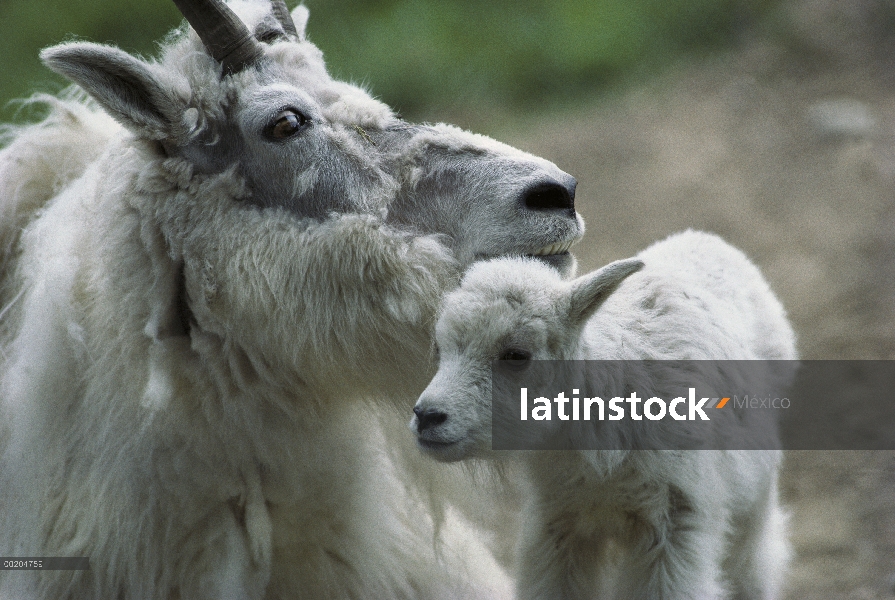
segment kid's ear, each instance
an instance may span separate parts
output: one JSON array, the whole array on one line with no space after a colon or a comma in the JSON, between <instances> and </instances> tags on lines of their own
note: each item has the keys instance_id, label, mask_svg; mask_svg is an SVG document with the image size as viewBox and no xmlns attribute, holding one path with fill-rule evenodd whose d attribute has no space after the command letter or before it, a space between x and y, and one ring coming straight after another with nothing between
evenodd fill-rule
<instances>
[{"instance_id":1,"label":"kid's ear","mask_svg":"<svg viewBox=\"0 0 895 600\"><path fill-rule=\"evenodd\" d=\"M48 67L79 85L90 95L112 116L123 125L135 132L153 139L162 139L170 137L172 132L172 115L176 114L173 98L156 79L148 64L115 47L83 42L77 42L58 45L41 51L41 58Z\"/></svg>"},{"instance_id":2,"label":"kid's ear","mask_svg":"<svg viewBox=\"0 0 895 600\"><path fill-rule=\"evenodd\" d=\"M581 276L571 282L570 322L579 327L594 313L617 288L624 279L643 268L644 264L640 259L624 259L609 264L591 273Z\"/></svg>"}]
</instances>

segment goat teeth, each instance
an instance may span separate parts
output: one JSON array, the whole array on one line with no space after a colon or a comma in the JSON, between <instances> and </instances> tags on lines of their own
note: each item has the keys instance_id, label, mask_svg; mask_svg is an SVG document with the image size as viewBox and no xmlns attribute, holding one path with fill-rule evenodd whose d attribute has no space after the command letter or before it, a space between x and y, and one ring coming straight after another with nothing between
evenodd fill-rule
<instances>
[{"instance_id":1,"label":"goat teeth","mask_svg":"<svg viewBox=\"0 0 895 600\"><path fill-rule=\"evenodd\" d=\"M573 244L575 240L569 240L564 242L558 242L551 245L543 247L531 254L533 256L546 256L564 253L568 251Z\"/></svg>"}]
</instances>

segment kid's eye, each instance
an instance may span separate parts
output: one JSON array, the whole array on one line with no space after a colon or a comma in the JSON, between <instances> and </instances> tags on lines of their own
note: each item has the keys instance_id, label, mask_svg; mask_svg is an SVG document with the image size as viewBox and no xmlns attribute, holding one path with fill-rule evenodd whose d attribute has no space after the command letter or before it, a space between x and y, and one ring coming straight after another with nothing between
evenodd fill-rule
<instances>
[{"instance_id":1,"label":"kid's eye","mask_svg":"<svg viewBox=\"0 0 895 600\"><path fill-rule=\"evenodd\" d=\"M285 109L264 129L264 136L272 140L284 140L296 134L304 128L310 121L307 116L293 109Z\"/></svg>"},{"instance_id":2,"label":"kid's eye","mask_svg":"<svg viewBox=\"0 0 895 600\"><path fill-rule=\"evenodd\" d=\"M525 350L513 348L510 348L503 351L498 360L509 362L510 366L520 368L526 366L531 359L531 353Z\"/></svg>"}]
</instances>

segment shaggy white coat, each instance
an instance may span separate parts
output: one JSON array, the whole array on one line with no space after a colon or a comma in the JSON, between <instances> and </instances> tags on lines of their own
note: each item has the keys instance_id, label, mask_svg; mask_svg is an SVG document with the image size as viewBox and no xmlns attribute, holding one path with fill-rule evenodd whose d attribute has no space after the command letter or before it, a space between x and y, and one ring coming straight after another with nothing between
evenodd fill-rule
<instances>
[{"instance_id":1,"label":"shaggy white coat","mask_svg":"<svg viewBox=\"0 0 895 600\"><path fill-rule=\"evenodd\" d=\"M443 291L456 284L460 264L473 256L532 251L579 237L581 220L571 211L530 211L513 221L522 187L546 178L571 179L549 162L449 126L409 127L361 89L329 78L318 49L304 39L305 8L293 12L301 36L265 45L266 67L224 78L193 32L182 31L165 44L161 61L142 61L111 47L72 42L44 52L45 62L84 86L103 108L81 100L51 100L53 113L40 125L10 130L0 169L0 556L88 556L89 571L0 571L0 599L382 598L427 599L506 597L510 582L460 508L475 513L474 495L462 470L435 481L397 443L395 408L422 390L430 374L431 328ZM276 145L257 140L265 118L275 117L285 101L306 112L315 125L300 143ZM252 29L269 13L268 2L232 2ZM458 173L484 181L461 190L452 188ZM266 169L274 172L251 190L246 181ZM227 155L226 141L241 143L242 154ZM434 511L441 490L454 501ZM215 161L232 159L238 165L224 169ZM391 146L386 133L407 144ZM272 197L258 196L265 183Z\"/></svg>"},{"instance_id":2,"label":"shaggy white coat","mask_svg":"<svg viewBox=\"0 0 895 600\"><path fill-rule=\"evenodd\" d=\"M496 458L490 448L491 422L490 364L502 356L548 360L593 359L631 361L608 367L603 375L627 384L647 398L651 389L659 397L670 381L650 380L661 373L647 368L625 372L637 360L795 359L794 334L781 305L756 267L741 253L716 236L689 230L657 243L630 260L620 261L569 282L539 262L523 259L498 259L473 265L464 277L460 288L447 296L435 331L440 353L440 369L415 406L419 415L431 410L443 417L424 427L416 416L411 423L424 450L437 459L451 461L474 456ZM777 478L781 454L772 450L722 451L635 451L623 450L525 451L517 453L528 489L516 572L519 598L530 600L603 598L672 600L769 599L778 597L788 556L784 518L778 503ZM773 428L743 427L745 416L726 409L710 416L717 436L740 436L747 447L774 448ZM634 446L651 434L630 421L626 442ZM785 382L785 367L762 381ZM693 376L686 373L676 375L675 390ZM601 436L597 426L583 435Z\"/></svg>"},{"instance_id":3,"label":"shaggy white coat","mask_svg":"<svg viewBox=\"0 0 895 600\"><path fill-rule=\"evenodd\" d=\"M115 145L71 188L54 199L23 235L19 271L24 291L7 314L18 319L17 335L6 345L2 386L4 435L0 493L4 556L90 556L92 570L54 573L3 572L2 596L12 598L166 598L176 590L182 598L467 597L471 580L500 588L499 569L461 527L437 554L427 508L409 493L387 452L372 408L344 400L358 394L358 381L379 377L383 348L428 349L424 323L451 272L452 259L434 240L397 234L370 217L346 216L321 223L303 223L285 211L248 218L235 201L243 191L234 176L196 180L185 163L145 156L139 147ZM189 336L165 336L180 260L186 265L192 311L202 325ZM264 269L274 255L294 256L286 269ZM313 312L321 319L296 329L296 317ZM243 347L229 343L237 331Z\"/></svg>"}]
</instances>

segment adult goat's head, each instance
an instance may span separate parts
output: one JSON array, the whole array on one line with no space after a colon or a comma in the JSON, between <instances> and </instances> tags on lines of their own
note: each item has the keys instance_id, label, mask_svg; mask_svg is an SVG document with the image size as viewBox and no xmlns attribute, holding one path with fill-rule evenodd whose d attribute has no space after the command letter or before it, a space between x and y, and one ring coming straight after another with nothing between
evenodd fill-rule
<instances>
[{"instance_id":1,"label":"adult goat's head","mask_svg":"<svg viewBox=\"0 0 895 600\"><path fill-rule=\"evenodd\" d=\"M567 249L584 231L573 204L575 180L550 162L448 125L411 125L356 86L331 79L318 49L304 38L307 10L300 6L289 14L280 0L176 0L191 26L168 38L157 61L142 60L113 47L81 42L67 43L43 51L43 60L79 85L131 133L113 131L109 150L90 171L81 189L92 194L86 206L103 237L97 247L110 289L90 292L94 298L130 297L131 325L153 341L150 389L167 390L153 381L184 381L217 365L213 381L248 390L275 383L284 392L305 385L320 390L336 381L363 391L394 391L397 382L422 382L434 310L459 268L482 256L536 254L562 268L575 264ZM126 275L131 268L150 289L140 293ZM203 366L175 375L197 353ZM140 266L125 261L143 256Z\"/></svg>"},{"instance_id":2,"label":"adult goat's head","mask_svg":"<svg viewBox=\"0 0 895 600\"><path fill-rule=\"evenodd\" d=\"M79 84L135 136L156 144L159 152L191 162L196 173L216 174L234 166L248 188L246 202L263 207L283 207L301 216L321 218L332 212L363 212L384 216L387 222L409 226L423 233L444 233L461 264L480 257L508 254L540 254L559 266L572 264L567 249L584 231L574 207L575 180L551 163L486 138L444 125L412 125L400 119L387 107L357 87L330 78L318 49L304 38L308 11L301 5L290 14L281 0L266 1L174 0L195 32L173 41L158 62L143 61L113 47L77 42L46 49L42 56L48 66Z\"/></svg>"}]
</instances>

